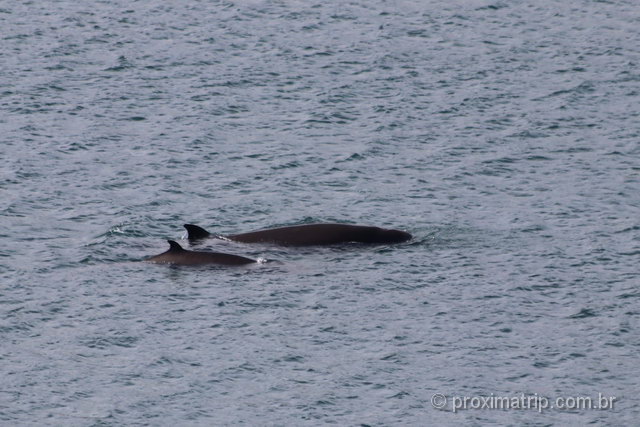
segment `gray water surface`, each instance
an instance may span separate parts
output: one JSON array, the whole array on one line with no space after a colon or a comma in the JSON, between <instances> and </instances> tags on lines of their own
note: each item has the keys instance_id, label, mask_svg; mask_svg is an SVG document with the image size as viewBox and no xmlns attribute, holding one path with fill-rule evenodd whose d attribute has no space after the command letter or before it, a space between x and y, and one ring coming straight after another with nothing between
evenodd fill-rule
<instances>
[{"instance_id":1,"label":"gray water surface","mask_svg":"<svg viewBox=\"0 0 640 427\"><path fill-rule=\"evenodd\" d=\"M490 425L633 425L639 420L640 319L640 8L635 1L355 1L139 2L109 1L0 2L0 423L4 425ZM138 262L168 249L167 239L180 240L187 222L224 234L316 221L367 224L409 230L415 237L408 244L292 249L211 240L196 247L274 261L245 268L182 268ZM452 410L452 396L617 397L613 410ZM431 397L438 392L450 399L444 409L434 408Z\"/></svg>"}]
</instances>

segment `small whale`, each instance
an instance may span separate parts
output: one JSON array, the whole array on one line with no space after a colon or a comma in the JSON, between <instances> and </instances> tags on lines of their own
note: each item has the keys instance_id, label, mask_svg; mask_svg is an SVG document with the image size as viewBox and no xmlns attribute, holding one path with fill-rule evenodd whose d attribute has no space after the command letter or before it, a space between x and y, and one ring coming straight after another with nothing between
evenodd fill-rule
<instances>
[{"instance_id":1,"label":"small whale","mask_svg":"<svg viewBox=\"0 0 640 427\"><path fill-rule=\"evenodd\" d=\"M412 234L399 230L378 228L380 227L343 224L321 223L282 227L226 236L215 235L198 226L191 224L183 224L187 231L189 240L196 240L210 237L219 238L245 243L268 243L286 246L299 246L330 245L353 242L372 244L399 243L412 239Z\"/></svg>"},{"instance_id":2,"label":"small whale","mask_svg":"<svg viewBox=\"0 0 640 427\"><path fill-rule=\"evenodd\" d=\"M243 265L257 262L255 260L236 255L213 252L205 252L185 250L176 242L172 240L167 240L171 247L168 251L146 259L147 262L172 264L177 265L203 265L207 264L228 265Z\"/></svg>"}]
</instances>

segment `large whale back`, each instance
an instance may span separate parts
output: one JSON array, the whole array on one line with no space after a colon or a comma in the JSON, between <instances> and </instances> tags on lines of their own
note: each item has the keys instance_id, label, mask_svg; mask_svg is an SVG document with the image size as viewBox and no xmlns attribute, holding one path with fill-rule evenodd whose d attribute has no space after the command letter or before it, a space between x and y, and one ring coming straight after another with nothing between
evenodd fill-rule
<instances>
[{"instance_id":1,"label":"large whale back","mask_svg":"<svg viewBox=\"0 0 640 427\"><path fill-rule=\"evenodd\" d=\"M170 247L168 251L152 257L146 260L147 262L172 264L177 265L204 265L208 264L227 265L243 265L257 262L254 260L236 255L223 253L192 251L183 249L178 243L172 240L168 240Z\"/></svg>"},{"instance_id":2,"label":"large whale back","mask_svg":"<svg viewBox=\"0 0 640 427\"><path fill-rule=\"evenodd\" d=\"M290 226L225 236L231 240L246 243L268 243L289 246L329 245L352 242L367 243L398 243L410 240L412 235L404 231L367 226L344 224L307 224L303 225ZM213 236L201 227L190 224L185 224L189 239L199 239Z\"/></svg>"}]
</instances>

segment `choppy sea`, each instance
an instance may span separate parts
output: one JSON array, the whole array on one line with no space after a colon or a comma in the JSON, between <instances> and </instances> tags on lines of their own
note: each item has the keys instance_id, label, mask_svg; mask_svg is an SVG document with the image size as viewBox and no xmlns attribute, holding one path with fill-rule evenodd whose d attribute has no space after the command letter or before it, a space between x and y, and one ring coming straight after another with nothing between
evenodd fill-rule
<instances>
[{"instance_id":1,"label":"choppy sea","mask_svg":"<svg viewBox=\"0 0 640 427\"><path fill-rule=\"evenodd\" d=\"M0 424L85 426L336 425L635 425L640 417L640 7L635 0L303 1L61 1L0 1ZM168 249L167 238L189 247L182 224L193 223L222 234L313 222L341 222L404 229L415 235L411 242L395 245L282 248L211 240L199 247L272 261L247 268L182 268L138 262ZM497 398L548 399L549 407L496 407ZM579 407L578 397L615 399L613 407Z\"/></svg>"}]
</instances>

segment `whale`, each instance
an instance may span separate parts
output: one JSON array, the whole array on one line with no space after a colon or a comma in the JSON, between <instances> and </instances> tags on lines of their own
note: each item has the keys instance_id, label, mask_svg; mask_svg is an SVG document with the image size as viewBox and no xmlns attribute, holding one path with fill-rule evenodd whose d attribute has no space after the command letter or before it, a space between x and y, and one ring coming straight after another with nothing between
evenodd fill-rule
<instances>
[{"instance_id":1,"label":"whale","mask_svg":"<svg viewBox=\"0 0 640 427\"><path fill-rule=\"evenodd\" d=\"M177 265L205 265L209 264L216 265L235 266L256 263L255 260L237 255L215 252L193 251L182 248L180 244L172 240L168 240L170 247L166 252L151 257L145 260L146 262Z\"/></svg>"},{"instance_id":2,"label":"whale","mask_svg":"<svg viewBox=\"0 0 640 427\"><path fill-rule=\"evenodd\" d=\"M246 233L222 236L210 233L203 228L193 224L184 224L188 234L188 239L192 241L207 238L219 238L244 243L266 243L287 246L300 246L333 245L354 242L368 244L376 244L399 243L410 240L413 236L406 231L369 226L332 223L317 223L282 227L262 230Z\"/></svg>"}]
</instances>

